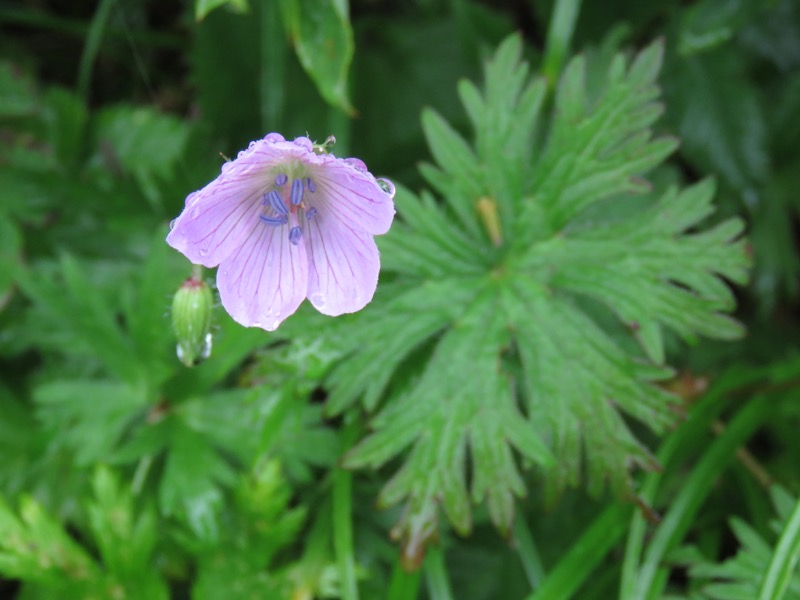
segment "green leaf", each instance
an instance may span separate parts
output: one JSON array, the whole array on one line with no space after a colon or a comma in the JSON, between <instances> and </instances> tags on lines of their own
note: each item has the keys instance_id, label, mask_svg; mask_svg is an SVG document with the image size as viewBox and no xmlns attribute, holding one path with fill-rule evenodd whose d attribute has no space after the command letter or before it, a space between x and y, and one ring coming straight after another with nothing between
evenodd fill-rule
<instances>
[{"instance_id":1,"label":"green leaf","mask_svg":"<svg viewBox=\"0 0 800 600\"><path fill-rule=\"evenodd\" d=\"M751 0L703 0L683 11L678 41L678 50L681 55L688 56L713 49L729 41L745 25L750 22L761 7L759 3Z\"/></svg>"},{"instance_id":2,"label":"green leaf","mask_svg":"<svg viewBox=\"0 0 800 600\"><path fill-rule=\"evenodd\" d=\"M82 598L91 596L102 597L109 591L100 570L86 551L70 537L61 525L30 497L22 497L18 517L0 497L0 572L7 578L23 580L37 584L68 597Z\"/></svg>"},{"instance_id":3,"label":"green leaf","mask_svg":"<svg viewBox=\"0 0 800 600\"><path fill-rule=\"evenodd\" d=\"M550 126L539 124L546 86L541 78L529 79L518 36L504 41L487 65L484 90L463 81L458 88L476 135L472 144L434 111L425 111L421 119L437 166L423 165L422 174L443 199L438 201L424 191L418 198L401 188L396 203L400 223L381 240L382 259L391 279L369 309L354 318L340 347L344 360L331 371L329 410L336 413L360 399L368 410L378 409L370 434L345 457L346 466L378 468L403 455L402 464L380 494L380 505L406 504L395 534L402 541L404 564L418 565L429 539L435 536L440 507L459 534L472 530L472 504L485 504L494 525L507 534L513 518L515 498L527 493L519 465L533 465L542 473L546 497L552 502L563 489L586 481L589 491L598 496L608 484L618 496L634 496L630 467L655 468L655 460L633 432L630 419L660 433L674 422L676 396L656 384L673 373L665 364L664 333L673 332L692 342L700 335L728 339L741 335L741 327L723 314L734 307L734 297L722 279L745 283L749 264L738 219L702 228L712 211L713 182L705 181L681 191L676 186L650 195L650 184L641 178L677 147L674 138L653 138L650 128L661 113L656 82L664 45L658 41L629 61L622 55L598 63L578 57L567 66L559 84ZM633 338L638 337L643 351L637 353Z\"/></svg>"},{"instance_id":4,"label":"green leaf","mask_svg":"<svg viewBox=\"0 0 800 600\"><path fill-rule=\"evenodd\" d=\"M234 599L245 599L257 597L291 597L292 582L284 569L272 568L271 563L276 554L295 539L304 520L305 512L303 508L289 508L291 491L281 473L277 461L267 461L242 477L235 491L235 511L232 522L228 523L220 542L210 547L199 556L197 577L192 590L192 597L200 599L224 597Z\"/></svg>"},{"instance_id":5,"label":"green leaf","mask_svg":"<svg viewBox=\"0 0 800 600\"><path fill-rule=\"evenodd\" d=\"M800 591L800 575L797 571L797 564L800 557L800 500L798 500L790 516L786 521L778 543L773 552L766 572L759 591L759 600L769 600L782 598L791 589L794 596Z\"/></svg>"},{"instance_id":6,"label":"green leaf","mask_svg":"<svg viewBox=\"0 0 800 600\"><path fill-rule=\"evenodd\" d=\"M232 11L243 13L248 10L248 0L195 0L195 19L199 21L203 20L208 14L217 8L227 5Z\"/></svg>"},{"instance_id":7,"label":"green leaf","mask_svg":"<svg viewBox=\"0 0 800 600\"><path fill-rule=\"evenodd\" d=\"M9 389L4 384L0 384L0 488L9 496L27 487L32 469L31 465L46 443L46 437L37 423L29 405L23 402Z\"/></svg>"},{"instance_id":8,"label":"green leaf","mask_svg":"<svg viewBox=\"0 0 800 600\"><path fill-rule=\"evenodd\" d=\"M475 150L446 122L432 110L424 111L422 117L423 128L432 153L441 168L423 164L421 171L431 185L446 199L447 205L473 240L485 242L489 237L480 222L477 206L481 199L495 204L507 236L510 232L508 224L513 222L526 196L533 150L531 140L535 137L546 88L542 79L528 80L528 66L520 62L522 43L518 36L511 36L499 47L495 56L487 65L485 96L470 82L462 80L459 84L459 93L475 131ZM472 259L480 261L488 254L484 251L484 256Z\"/></svg>"},{"instance_id":9,"label":"green leaf","mask_svg":"<svg viewBox=\"0 0 800 600\"><path fill-rule=\"evenodd\" d=\"M134 511L133 497L130 492L122 486L112 471L104 467L97 467L92 482L95 499L88 507L89 521L105 569L134 597L165 599L169 597L167 584L154 568L153 556L156 545L158 532L155 512L150 506L138 515Z\"/></svg>"},{"instance_id":10,"label":"green leaf","mask_svg":"<svg viewBox=\"0 0 800 600\"><path fill-rule=\"evenodd\" d=\"M159 489L159 499L161 508L165 514L176 516L189 526L192 533L202 541L212 543L218 539L219 533L217 518L223 499L219 484L230 484L233 480L233 471L203 435L192 429L177 418L172 418L170 424L169 446L164 473Z\"/></svg>"},{"instance_id":11,"label":"green leaf","mask_svg":"<svg viewBox=\"0 0 800 600\"><path fill-rule=\"evenodd\" d=\"M45 100L44 120L47 128L47 141L52 147L59 166L68 173L70 169L75 169L85 156L87 148L87 127L89 119L88 110L84 104L77 96L66 90L54 88L47 93Z\"/></svg>"},{"instance_id":12,"label":"green leaf","mask_svg":"<svg viewBox=\"0 0 800 600\"><path fill-rule=\"evenodd\" d=\"M5 61L0 61L0 118L15 118L32 115L36 111L38 101L33 92L33 83L26 73L20 73L13 63Z\"/></svg>"},{"instance_id":13,"label":"green leaf","mask_svg":"<svg viewBox=\"0 0 800 600\"><path fill-rule=\"evenodd\" d=\"M776 486L772 491L773 502L777 508L781 502L789 501L795 504L785 513L778 509L780 519L775 526L781 537L774 548L760 533L749 524L738 518L731 519L730 526L740 546L736 556L719 563L710 562L692 547L684 548L680 554L688 564L691 579L702 585L701 597L725 600L737 600L741 598L757 598L761 600L778 600L797 596L800 592L800 575L796 568L800 545L798 530L800 523L800 504L784 490Z\"/></svg>"},{"instance_id":14,"label":"green leaf","mask_svg":"<svg viewBox=\"0 0 800 600\"><path fill-rule=\"evenodd\" d=\"M710 180L679 192L669 189L653 206L622 222L604 226L595 222L593 227L573 232L533 248L527 258L534 269L557 264L549 282L557 288L588 296L606 305L636 334L649 358L656 363L664 363L662 331L668 328L688 340L694 340L696 334L723 339L735 339L743 334L741 326L719 312L733 309L735 298L718 276L741 284L746 283L750 261L744 240L736 238L744 227L739 220L730 220L702 233L685 233L714 210L711 203L714 186Z\"/></svg>"},{"instance_id":15,"label":"green leaf","mask_svg":"<svg viewBox=\"0 0 800 600\"><path fill-rule=\"evenodd\" d=\"M120 326L112 302L91 279L86 264L67 254L56 264L34 270L18 270L17 279L24 292L36 303L35 321L32 325L37 328L37 340L44 345L57 348L69 356L84 356L94 361L100 362L108 373L112 374L135 388L143 384L147 374L142 368L132 342Z\"/></svg>"},{"instance_id":16,"label":"green leaf","mask_svg":"<svg viewBox=\"0 0 800 600\"><path fill-rule=\"evenodd\" d=\"M66 530L33 499L22 497L18 518L0 498L0 571L5 577L21 579L42 594L36 597L107 598L115 596L165 599L169 597L167 585L154 568L153 557L156 540L155 515L150 510L135 516L131 494L123 490L114 476L108 469L101 467L95 471L93 480L94 498L88 505L89 524L98 546L101 563L94 561L91 553L70 537Z\"/></svg>"},{"instance_id":17,"label":"green leaf","mask_svg":"<svg viewBox=\"0 0 800 600\"><path fill-rule=\"evenodd\" d=\"M682 139L681 153L704 171L718 174L727 185L739 191L745 191L765 181L770 169L767 148L767 132L764 114L755 90L749 83L742 57L723 48L671 62L665 72L665 96L670 109L667 117Z\"/></svg>"},{"instance_id":18,"label":"green leaf","mask_svg":"<svg viewBox=\"0 0 800 600\"><path fill-rule=\"evenodd\" d=\"M483 300L476 300L441 339L418 384L407 395L384 410L372 424L376 431L346 456L345 464L352 467L375 466L382 464L406 446L414 445L403 467L381 492L380 504L391 505L408 498L408 511L401 524L406 550L420 547L435 526L437 507L440 501L452 524L463 534L471 530L471 521L466 479L467 459L471 458L473 475L472 495L477 502L486 499L493 521L507 532L513 519L513 497L525 492L511 449L515 449L532 462L546 465L552 461L549 451L533 435L533 429L516 406L508 376L500 369L501 349L510 343L498 303L484 296Z\"/></svg>"},{"instance_id":19,"label":"green leaf","mask_svg":"<svg viewBox=\"0 0 800 600\"><path fill-rule=\"evenodd\" d=\"M156 205L161 201L162 195L160 188L161 181L171 176L179 160L183 155L188 141L189 129L186 123L170 115L161 114L150 108L122 106L103 109L96 119L96 136L98 148L98 156L96 160L102 161L103 167L132 174L149 200Z\"/></svg>"},{"instance_id":20,"label":"green leaf","mask_svg":"<svg viewBox=\"0 0 800 600\"><path fill-rule=\"evenodd\" d=\"M85 380L54 381L38 386L34 391L34 399L37 404L37 416L53 437L53 442L56 446L63 445L74 451L76 464L83 466L102 460L116 448L126 430L147 406L147 399L142 390L114 382Z\"/></svg>"},{"instance_id":21,"label":"green leaf","mask_svg":"<svg viewBox=\"0 0 800 600\"><path fill-rule=\"evenodd\" d=\"M301 64L316 85L320 93L327 102L349 113L355 112L349 101L347 86L348 73L354 50L353 34L349 19L347 0L281 0L281 8L288 31Z\"/></svg>"},{"instance_id":22,"label":"green leaf","mask_svg":"<svg viewBox=\"0 0 800 600\"><path fill-rule=\"evenodd\" d=\"M658 89L655 83L663 55L663 42L656 42L645 50L628 67L620 54L613 60L608 70L606 87L598 99L590 104L585 93L587 66L580 56L568 65L560 82L555 101L556 111L545 152L536 165L531 193L537 200L524 207L516 222L514 239L521 245L529 243L530 236L525 233L540 219L546 219L546 235L561 231L568 223L593 204L624 194L635 194L648 190L648 185L639 177L665 159L678 146L674 138L652 138L649 129L664 109L657 103Z\"/></svg>"},{"instance_id":23,"label":"green leaf","mask_svg":"<svg viewBox=\"0 0 800 600\"><path fill-rule=\"evenodd\" d=\"M363 395L363 401L367 407L373 408L389 384L392 374L411 353L437 334L463 312L463 307L476 293L476 287L480 282L475 278L464 278L439 281L425 281L407 291L399 290L394 291L394 300L375 306L374 319L361 321L360 327L350 328L344 353L351 354L350 358L339 365L330 378L332 388L327 410L335 415ZM373 353L357 352L368 341L380 338L387 340ZM412 320L407 319L408 312L420 305L426 306L426 311Z\"/></svg>"},{"instance_id":24,"label":"green leaf","mask_svg":"<svg viewBox=\"0 0 800 600\"><path fill-rule=\"evenodd\" d=\"M21 261L22 239L19 231L15 224L5 215L0 212L0 313L6 306L12 297L15 282L14 273L18 268Z\"/></svg>"}]
</instances>

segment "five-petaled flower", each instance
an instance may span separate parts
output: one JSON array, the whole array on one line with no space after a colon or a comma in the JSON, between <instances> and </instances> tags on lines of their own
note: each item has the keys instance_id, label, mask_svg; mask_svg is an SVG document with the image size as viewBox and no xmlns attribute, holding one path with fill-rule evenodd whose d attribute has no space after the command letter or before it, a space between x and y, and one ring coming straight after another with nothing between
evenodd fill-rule
<instances>
[{"instance_id":1,"label":"five-petaled flower","mask_svg":"<svg viewBox=\"0 0 800 600\"><path fill-rule=\"evenodd\" d=\"M394 187L389 181L375 178L358 158L339 159L327 152L326 145L315 145L305 136L290 142L277 133L270 133L264 139L253 142L233 160L222 164L221 174L204 188L187 196L183 213L172 223L167 242L194 263L210 267L218 266L217 285L223 307L239 324L273 330L299 307L305 297L323 314L335 316L360 310L372 299L377 285L380 255L372 237L389 230L395 213L393 201Z\"/></svg>"}]
</instances>

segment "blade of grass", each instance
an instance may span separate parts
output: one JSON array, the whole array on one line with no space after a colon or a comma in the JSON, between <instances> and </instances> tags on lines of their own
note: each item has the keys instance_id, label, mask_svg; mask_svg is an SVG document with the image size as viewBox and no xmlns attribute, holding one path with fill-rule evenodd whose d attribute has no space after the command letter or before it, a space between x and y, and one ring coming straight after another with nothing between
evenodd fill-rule
<instances>
[{"instance_id":1,"label":"blade of grass","mask_svg":"<svg viewBox=\"0 0 800 600\"><path fill-rule=\"evenodd\" d=\"M398 555L393 568L388 594L387 596L388 600L416 600L419 595L419 588L421 572L419 570L409 573L403 566Z\"/></svg>"},{"instance_id":2,"label":"blade of grass","mask_svg":"<svg viewBox=\"0 0 800 600\"><path fill-rule=\"evenodd\" d=\"M448 577L443 551L438 547L431 547L428 552L425 562L425 573L428 591L431 600L452 600L453 596Z\"/></svg>"},{"instance_id":3,"label":"blade of grass","mask_svg":"<svg viewBox=\"0 0 800 600\"><path fill-rule=\"evenodd\" d=\"M285 79L287 44L283 26L283 22L278 1L259 3L258 11L261 17L261 55L260 66L261 70L260 91L261 125L264 132L275 131L279 130L283 123L285 96Z\"/></svg>"},{"instance_id":4,"label":"blade of grass","mask_svg":"<svg viewBox=\"0 0 800 600\"><path fill-rule=\"evenodd\" d=\"M545 578L545 571L540 557L527 524L520 514L514 521L513 532L513 538L517 548L517 553L521 561L524 570L532 589L536 590L540 584Z\"/></svg>"},{"instance_id":5,"label":"blade of grass","mask_svg":"<svg viewBox=\"0 0 800 600\"><path fill-rule=\"evenodd\" d=\"M762 368L753 368L749 369L737 364L720 376L709 391L692 408L691 416L672 434L663 443L657 454L658 463L663 467L661 471L648 473L638 495L645 504L654 505L657 492L660 488L665 473L673 472L677 465L685 463L691 453L696 450L692 440L702 439L726 404L726 400L731 393L764 380L770 374ZM638 510L632 518L623 561L619 600L638 600L637 581L639 566L648 530L648 523Z\"/></svg>"},{"instance_id":6,"label":"blade of grass","mask_svg":"<svg viewBox=\"0 0 800 600\"><path fill-rule=\"evenodd\" d=\"M333 517L334 549L341 587L342 599L347 600L357 600L359 596L356 576L352 521L352 473L348 470L338 467L334 469L333 482ZM357 436L358 423L354 420L346 425L342 433L342 447L345 451L351 447Z\"/></svg>"},{"instance_id":7,"label":"blade of grass","mask_svg":"<svg viewBox=\"0 0 800 600\"><path fill-rule=\"evenodd\" d=\"M788 586L800 554L800 501L798 501L774 551L765 577L759 593L759 600L780 600L784 595Z\"/></svg>"},{"instance_id":8,"label":"blade of grass","mask_svg":"<svg viewBox=\"0 0 800 600\"><path fill-rule=\"evenodd\" d=\"M100 48L103 36L106 30L110 16L115 0L101 0L96 10L86 37L86 42L83 49L78 71L77 92L81 99L85 102L88 100L88 94L94 63Z\"/></svg>"},{"instance_id":9,"label":"blade of grass","mask_svg":"<svg viewBox=\"0 0 800 600\"><path fill-rule=\"evenodd\" d=\"M528 596L527 600L560 600L571 598L597 566L622 537L627 528L632 506L618 503L610 506L599 515L550 573L536 592Z\"/></svg>"},{"instance_id":10,"label":"blade of grass","mask_svg":"<svg viewBox=\"0 0 800 600\"><path fill-rule=\"evenodd\" d=\"M542 71L552 89L558 80L564 63L569 51L572 38L581 4L581 0L557 0L548 27Z\"/></svg>"},{"instance_id":11,"label":"blade of grass","mask_svg":"<svg viewBox=\"0 0 800 600\"><path fill-rule=\"evenodd\" d=\"M770 395L760 395L753 398L734 418L724 433L713 442L685 482L676 498L672 501L664 519L658 527L645 553L631 600L635 599L656 599L662 593L669 570L662 565L666 555L678 545L686 534L715 480L734 457L736 451L754 432L762 423L774 398Z\"/></svg>"}]
</instances>

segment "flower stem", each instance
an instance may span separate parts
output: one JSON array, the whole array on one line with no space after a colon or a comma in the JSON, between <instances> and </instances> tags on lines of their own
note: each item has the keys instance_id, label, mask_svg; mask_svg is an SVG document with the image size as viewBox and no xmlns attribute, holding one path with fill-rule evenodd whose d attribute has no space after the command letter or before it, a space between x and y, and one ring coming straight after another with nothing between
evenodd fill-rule
<instances>
[{"instance_id":1,"label":"flower stem","mask_svg":"<svg viewBox=\"0 0 800 600\"><path fill-rule=\"evenodd\" d=\"M425 572L428 588L429 595L432 600L452 600L453 596L447 574L443 551L438 547L430 547L425 561Z\"/></svg>"},{"instance_id":2,"label":"flower stem","mask_svg":"<svg viewBox=\"0 0 800 600\"><path fill-rule=\"evenodd\" d=\"M333 478L333 517L334 549L339 576L342 588L341 592L343 600L358 600L358 592L355 566L352 522L352 473L345 469L336 467ZM358 422L354 419L346 425L342 433L342 447L345 451L351 447L357 436Z\"/></svg>"},{"instance_id":3,"label":"flower stem","mask_svg":"<svg viewBox=\"0 0 800 600\"><path fill-rule=\"evenodd\" d=\"M259 85L260 93L260 107L261 125L264 132L277 130L283 121L283 115L285 95L286 47L286 40L283 28L283 21L278 2L264 2L258 4L261 18L261 46L260 67L261 77Z\"/></svg>"},{"instance_id":4,"label":"flower stem","mask_svg":"<svg viewBox=\"0 0 800 600\"><path fill-rule=\"evenodd\" d=\"M202 280L203 276L203 265L193 264L191 271L191 279L198 281Z\"/></svg>"}]
</instances>

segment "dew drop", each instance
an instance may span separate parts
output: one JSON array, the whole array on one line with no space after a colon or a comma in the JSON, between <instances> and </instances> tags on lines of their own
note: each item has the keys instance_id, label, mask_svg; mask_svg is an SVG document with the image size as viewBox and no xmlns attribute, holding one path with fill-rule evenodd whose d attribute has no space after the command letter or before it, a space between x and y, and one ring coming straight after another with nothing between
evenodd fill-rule
<instances>
[{"instance_id":1,"label":"dew drop","mask_svg":"<svg viewBox=\"0 0 800 600\"><path fill-rule=\"evenodd\" d=\"M169 224L169 227L170 231L174 229L175 225L176 225L177 219L173 219Z\"/></svg>"},{"instance_id":2,"label":"dew drop","mask_svg":"<svg viewBox=\"0 0 800 600\"><path fill-rule=\"evenodd\" d=\"M204 345L200 354L200 359L204 360L210 357L212 349L212 333L207 333L204 340Z\"/></svg>"},{"instance_id":3,"label":"dew drop","mask_svg":"<svg viewBox=\"0 0 800 600\"><path fill-rule=\"evenodd\" d=\"M273 331L279 327L280 321L279 319L275 319L272 323L269 329L272 331Z\"/></svg>"},{"instance_id":4,"label":"dew drop","mask_svg":"<svg viewBox=\"0 0 800 600\"><path fill-rule=\"evenodd\" d=\"M368 170L366 164L360 159L353 157L343 159L345 162L351 165L360 171L365 172Z\"/></svg>"},{"instance_id":5,"label":"dew drop","mask_svg":"<svg viewBox=\"0 0 800 600\"><path fill-rule=\"evenodd\" d=\"M324 294L320 292L315 292L309 297L309 301L317 308L323 308L326 303L326 298Z\"/></svg>"},{"instance_id":6,"label":"dew drop","mask_svg":"<svg viewBox=\"0 0 800 600\"><path fill-rule=\"evenodd\" d=\"M394 184L390 181L379 177L376 181L383 192L387 194L392 199L395 195L395 188Z\"/></svg>"}]
</instances>

